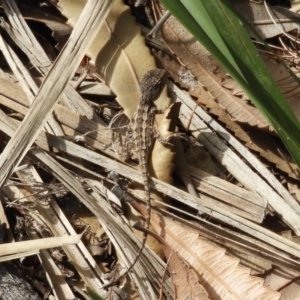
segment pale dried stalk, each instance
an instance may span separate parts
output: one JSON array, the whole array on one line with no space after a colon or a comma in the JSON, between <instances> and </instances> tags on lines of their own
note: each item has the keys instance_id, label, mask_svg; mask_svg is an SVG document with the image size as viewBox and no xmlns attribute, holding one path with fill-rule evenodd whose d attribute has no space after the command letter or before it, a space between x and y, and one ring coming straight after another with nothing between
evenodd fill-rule
<instances>
[{"instance_id":1,"label":"pale dried stalk","mask_svg":"<svg viewBox=\"0 0 300 300\"><path fill-rule=\"evenodd\" d=\"M126 262L131 263L134 259L139 247L139 243L137 238L129 227L125 226L120 216L111 212L111 208L108 202L98 193L94 191L92 194L88 194L77 179L51 157L49 155L38 149L33 149L29 152L37 157L41 163L44 163L52 174L61 182L83 203L93 212L112 241L121 254L123 253ZM153 252L148 250L148 255L143 254L141 258L137 263L133 271L130 275L139 288L139 293L142 299L156 299L157 287L151 285L160 278L161 278L163 269L161 261ZM152 256L148 256L150 252ZM132 240L136 241L133 244ZM169 291L171 291L169 286Z\"/></svg>"},{"instance_id":2,"label":"pale dried stalk","mask_svg":"<svg viewBox=\"0 0 300 300\"><path fill-rule=\"evenodd\" d=\"M100 293L101 284L100 280L102 273L99 267L81 240L77 245L72 245L64 246L63 249L71 263L72 261L75 268L82 279L89 287ZM44 222L55 236L67 236L77 234L65 215L54 200L51 195L47 197L47 201L35 201L38 212L44 217ZM19 170L18 175L21 180L26 182L30 182L33 180L36 182L43 182L35 168L31 165L24 172ZM57 268L51 263L45 263L47 264L42 266L48 271L49 274L55 274L55 270L50 270L46 268ZM51 279L55 282L55 277ZM59 294L59 289L55 292ZM45 252L44 257L48 256Z\"/></svg>"},{"instance_id":3,"label":"pale dried stalk","mask_svg":"<svg viewBox=\"0 0 300 300\"><path fill-rule=\"evenodd\" d=\"M110 207L106 200L97 193L94 193L96 197L91 197L91 195L87 194L79 182L68 172L63 168L48 155L46 155L40 150L36 149L32 149L29 153L34 155L41 162L45 164L53 173L67 188L71 192L94 213L106 231L111 240L115 242L116 247L124 257L124 261L132 262L137 252L139 245L139 241L130 228L124 224L120 217L116 214L111 214ZM131 274L136 284L139 288L139 292L142 298L156 299L156 295L157 291L153 290L152 283L161 278L161 272L165 267L157 256L151 250L146 257L144 254L142 260L144 263L139 262L134 270L136 274ZM1 129L9 135L13 134L16 124L14 120L10 119L0 110L0 121L3 126ZM40 133L37 143L47 146L48 142L46 137ZM169 293L173 293L170 285L166 283L165 287L166 287ZM67 141L60 138L62 148L64 148L65 142L70 143ZM80 147L83 152L85 148ZM151 253L150 258L148 258L149 253ZM144 280L147 276L148 280Z\"/></svg>"},{"instance_id":4,"label":"pale dried stalk","mask_svg":"<svg viewBox=\"0 0 300 300\"><path fill-rule=\"evenodd\" d=\"M11 69L13 70L14 74L18 79L23 89L26 93L28 101L32 103L37 92L38 88L36 84L33 80L30 74L21 61L10 46L6 43L0 35L0 48L3 54ZM62 131L59 125L51 116L45 125L45 129L50 133L54 133L57 135L62 135Z\"/></svg>"},{"instance_id":5,"label":"pale dried stalk","mask_svg":"<svg viewBox=\"0 0 300 300\"><path fill-rule=\"evenodd\" d=\"M54 110L55 116L63 130L65 135L73 137L76 135L90 133L85 138L85 143L96 149L98 149L119 160L119 158L113 151L108 148L108 145L111 144L112 136L112 129L107 128L95 121L84 118L80 114L73 112L69 109L59 104L56 104ZM0 103L18 113L25 115L28 113L29 108L27 108L28 104L28 100L19 85L16 84L5 79L0 78ZM116 148L120 150L116 144L114 148Z\"/></svg>"},{"instance_id":6,"label":"pale dried stalk","mask_svg":"<svg viewBox=\"0 0 300 300\"><path fill-rule=\"evenodd\" d=\"M281 237L274 233L250 222L229 212L227 212L212 204L209 197L202 196L199 198L188 194L172 186L152 178L152 182L154 183L156 190L176 199L181 202L209 215L219 220L237 228L284 251L300 258L300 246L286 239ZM137 182L142 183L140 173L132 169L106 157L70 142L54 136L49 136L47 138L41 134L37 138L37 143L47 144L67 153L81 158L100 166L116 172ZM9 130L13 131L13 128L7 127L7 123L1 121L6 117L4 113L0 120L4 131Z\"/></svg>"},{"instance_id":7,"label":"pale dried stalk","mask_svg":"<svg viewBox=\"0 0 300 300\"><path fill-rule=\"evenodd\" d=\"M70 245L62 247L70 260L71 261L76 262L74 265L84 282L99 294L102 294L100 278L102 273L95 261L82 242L81 240L77 245ZM75 234L75 231L61 210L53 199L49 196L50 201L49 204L44 203L43 205L38 202L37 208L43 215L47 225L55 235L62 236L67 236ZM1 119L7 124L3 128L6 133L11 136L14 132L16 125L14 121L10 119L1 111L0 112ZM35 178L37 182L42 182L36 171L31 165L30 168L26 170L25 175L19 171L19 176L25 180L25 176L33 176L30 178ZM18 194L14 198L14 194L9 194L9 190L14 187L6 187L5 191L11 200L22 197L22 196ZM44 267L51 267L53 264L48 264ZM50 275L54 271L48 270ZM33 179L27 180L29 182Z\"/></svg>"},{"instance_id":8,"label":"pale dried stalk","mask_svg":"<svg viewBox=\"0 0 300 300\"><path fill-rule=\"evenodd\" d=\"M193 116L190 126L192 133L208 150L220 163L224 165L231 174L245 186L249 189L257 193L268 201L268 205L281 216L283 221L294 230L297 235L300 235L300 206L296 201L284 188L265 166L239 142L226 130L215 121L205 112L198 106L193 113L196 104L187 93L182 91L169 81L169 86L172 91L172 96L175 101L180 101L184 103L181 110L180 117L181 122L186 126L190 123L189 116ZM219 136L228 142L239 154L239 156L228 146L227 146ZM249 163L250 167L239 157L241 155ZM251 167L256 171L254 172Z\"/></svg>"},{"instance_id":9,"label":"pale dried stalk","mask_svg":"<svg viewBox=\"0 0 300 300\"><path fill-rule=\"evenodd\" d=\"M212 197L212 201L221 202L224 204L226 210L228 210L240 216L260 224L264 220L267 203L266 199L263 198L253 192L248 191L236 185L200 170L189 166L191 174L194 178L194 184L199 191Z\"/></svg>"},{"instance_id":10,"label":"pale dried stalk","mask_svg":"<svg viewBox=\"0 0 300 300\"><path fill-rule=\"evenodd\" d=\"M43 238L45 239L27 241L11 243L3 244L0 245L0 252L2 256L18 253L23 253L23 254L28 251L33 251L45 249L48 249L56 247L60 247L71 244L75 244L79 242L81 238L81 235L74 235L70 236L60 237Z\"/></svg>"},{"instance_id":11,"label":"pale dried stalk","mask_svg":"<svg viewBox=\"0 0 300 300\"><path fill-rule=\"evenodd\" d=\"M40 45L28 26L18 8L14 0L4 0L5 5L3 5L6 13L11 24L12 28L8 27L4 22L2 25L6 30L12 39L23 51L27 55L31 62L35 67L42 75L46 75L49 71L52 64L44 50ZM62 96L65 104L72 110L83 116L85 116L89 119L97 120L100 124L104 124L98 116L94 114L93 110L75 90L69 82L66 87L64 92Z\"/></svg>"},{"instance_id":12,"label":"pale dried stalk","mask_svg":"<svg viewBox=\"0 0 300 300\"><path fill-rule=\"evenodd\" d=\"M276 234L257 225L220 208L212 204L209 197L202 196L199 198L191 195L175 187L153 178L152 179L153 184L152 188L171 197L213 217L219 220L237 228L280 249L300 258L300 246L293 242L281 237ZM86 160L100 166L116 172L137 182L142 183L141 176L139 172L132 169L102 155L83 148L75 144L68 141L63 141L59 138L54 136L49 136L48 141L50 145L68 153Z\"/></svg>"},{"instance_id":13,"label":"pale dried stalk","mask_svg":"<svg viewBox=\"0 0 300 300\"><path fill-rule=\"evenodd\" d=\"M19 13L14 1L6 1L5 10L14 29L14 31L9 31L12 33L12 38L16 35L16 40L17 42L32 61L37 69L39 69L42 74L46 74L50 68L51 63L44 51L36 40L20 13ZM21 81L23 77L27 78L27 82L31 90L37 92L38 88L32 80L25 68L21 68L22 74L18 73L20 66L23 67L20 61L15 68L13 67L16 65L11 62L12 67L15 69L17 76ZM66 247L66 249L68 256L79 263L80 256L77 247ZM86 31L84 22L79 24L91 42L98 26L96 21L93 25L90 21L90 25L92 25L90 34ZM85 280L89 286L95 289L98 288L99 284L95 284L89 280ZM80 59L79 55L83 56L85 52L84 48L81 48L80 52L76 53L77 59ZM81 264L81 268L84 270L90 270L89 264L88 266L83 258L85 264ZM87 258L89 254L81 242L81 247ZM90 278L94 280L95 275L87 274L82 279ZM107 0L103 7L108 10L109 4ZM29 99L33 99L34 95L29 90ZM23 89L28 90L26 82L23 83ZM100 13L98 20L98 24L102 21ZM91 264L97 267L93 259L91 259ZM94 2L96 8L102 8L98 4ZM61 130L55 133L62 135L63 133ZM103 18L106 13L104 8L102 16ZM81 42L85 43L84 34ZM69 94L73 89L69 86ZM76 61L73 65L76 69ZM85 14L89 14L87 10ZM87 44L83 47L87 48ZM66 78L72 74L71 72ZM83 276L82 272L78 272ZM8 56L8 61L11 61ZM21 39L17 38L21 36ZM72 97L76 99L77 97Z\"/></svg>"},{"instance_id":14,"label":"pale dried stalk","mask_svg":"<svg viewBox=\"0 0 300 300\"><path fill-rule=\"evenodd\" d=\"M57 299L76 299L70 287L67 283L60 270L47 250L41 250L38 256L39 260L45 271L47 279L52 290L54 294ZM31 240L39 240L39 237L35 231L29 228L25 228L26 232Z\"/></svg>"},{"instance_id":15,"label":"pale dried stalk","mask_svg":"<svg viewBox=\"0 0 300 300\"><path fill-rule=\"evenodd\" d=\"M12 170L18 165L30 147L53 110L54 105L66 86L70 78L75 71L81 60L95 36L97 30L105 20L112 2L109 0L100 1L94 0L87 1L87 3L76 25L70 38L65 47L60 54L46 78L37 95L35 100L28 113L19 127L15 134L11 139L0 157L0 186L2 186Z\"/></svg>"}]
</instances>

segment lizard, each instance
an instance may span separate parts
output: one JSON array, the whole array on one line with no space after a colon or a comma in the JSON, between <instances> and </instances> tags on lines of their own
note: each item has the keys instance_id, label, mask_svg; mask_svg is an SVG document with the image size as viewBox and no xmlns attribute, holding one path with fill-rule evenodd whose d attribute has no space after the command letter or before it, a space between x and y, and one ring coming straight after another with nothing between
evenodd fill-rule
<instances>
[{"instance_id":1,"label":"lizard","mask_svg":"<svg viewBox=\"0 0 300 300\"><path fill-rule=\"evenodd\" d=\"M147 211L145 221L145 227L148 231L150 225L151 207L150 180L148 169L148 160L154 138L154 122L155 114L157 110L154 102L159 96L165 84L166 75L166 71L162 69L151 69L145 73L140 83L140 97L137 109L132 118L132 127L134 147L138 157L139 165L143 180L146 206ZM134 260L128 269L119 277L112 282L102 286L105 288L112 286L117 283L120 279L124 277L131 271L141 255L145 246L147 238L147 233L144 232L141 246Z\"/></svg>"}]
</instances>

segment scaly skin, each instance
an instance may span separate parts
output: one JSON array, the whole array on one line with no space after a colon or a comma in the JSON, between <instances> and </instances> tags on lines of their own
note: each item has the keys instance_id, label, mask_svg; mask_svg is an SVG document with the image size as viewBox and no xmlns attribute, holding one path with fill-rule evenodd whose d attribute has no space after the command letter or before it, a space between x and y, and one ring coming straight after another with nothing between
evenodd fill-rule
<instances>
[{"instance_id":1,"label":"scaly skin","mask_svg":"<svg viewBox=\"0 0 300 300\"><path fill-rule=\"evenodd\" d=\"M148 161L154 137L153 135L154 131L153 129L154 125L155 109L153 101L158 98L165 84L165 80L166 74L165 70L159 69L154 69L146 72L141 81L140 86L141 93L140 96L140 101L136 112L133 117L133 137L136 151L138 156L139 164L143 179L147 212L145 223L145 228L149 230L151 211L150 178L148 172ZM140 248L134 261L125 273L111 283L104 286L106 288L115 284L130 272L140 257L146 244L147 237L147 233L144 232L141 248Z\"/></svg>"}]
</instances>

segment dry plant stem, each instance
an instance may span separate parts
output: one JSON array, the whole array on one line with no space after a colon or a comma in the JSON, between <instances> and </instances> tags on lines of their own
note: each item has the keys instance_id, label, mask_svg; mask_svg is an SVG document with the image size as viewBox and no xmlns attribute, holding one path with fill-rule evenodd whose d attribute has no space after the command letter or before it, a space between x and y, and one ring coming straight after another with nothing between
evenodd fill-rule
<instances>
[{"instance_id":1,"label":"dry plant stem","mask_svg":"<svg viewBox=\"0 0 300 300\"><path fill-rule=\"evenodd\" d=\"M16 259L20 259L26 257L35 255L39 254L40 250L30 250L32 251L28 251L14 254L4 256L0 256L0 264L1 262L10 261Z\"/></svg>"},{"instance_id":2,"label":"dry plant stem","mask_svg":"<svg viewBox=\"0 0 300 300\"><path fill-rule=\"evenodd\" d=\"M0 38L0 47L1 51L5 58L8 64L12 71L19 81L22 87L28 98L30 103L32 103L34 99L34 96L33 91L35 94L38 90L38 89L37 85L33 81L28 71L24 66L22 62L9 45L4 40L2 36ZM32 88L33 92L31 90Z\"/></svg>"},{"instance_id":3,"label":"dry plant stem","mask_svg":"<svg viewBox=\"0 0 300 300\"><path fill-rule=\"evenodd\" d=\"M46 73L49 71L51 64L46 54L35 38L25 21L22 17L14 0L3 0L3 7L13 27L14 31L10 30L10 27L2 20L2 26L7 29L8 33L11 33L10 37L15 35L12 33L19 34L19 39L14 39L21 49L24 49L26 44L28 51L24 53L35 51L39 51L37 55L29 55L31 61L35 61L34 57L37 58L35 65L37 69ZM39 88L22 62L10 46L1 38L0 48L14 74L20 82L23 89L25 92L31 105L37 93ZM63 135L62 131L58 123L52 118L50 118L45 125L47 131L56 135ZM16 17L18 22L15 21Z\"/></svg>"},{"instance_id":4,"label":"dry plant stem","mask_svg":"<svg viewBox=\"0 0 300 300\"><path fill-rule=\"evenodd\" d=\"M147 35L148 38L153 39L156 37L157 33L161 28L161 27L166 20L168 19L171 14L169 11L166 11L159 21L156 24Z\"/></svg>"},{"instance_id":5,"label":"dry plant stem","mask_svg":"<svg viewBox=\"0 0 300 300\"><path fill-rule=\"evenodd\" d=\"M7 145L0 158L0 186L2 187L10 171L19 164L34 141L42 127L50 115L58 98L62 93L70 78L75 71L81 60L95 36L97 28L103 23L113 1L107 0L100 1L94 0L87 1L87 3L72 33L69 40L57 59L42 85L31 108L16 132Z\"/></svg>"},{"instance_id":6,"label":"dry plant stem","mask_svg":"<svg viewBox=\"0 0 300 300\"><path fill-rule=\"evenodd\" d=\"M64 133L68 136L72 136L82 134L93 131L92 137L86 137L86 143L94 148L106 153L110 156L120 160L120 159L114 152L110 150L109 146L111 143L111 130L94 121L90 120L87 118L82 118L82 115L71 111L71 110L59 104L56 104L54 110L55 118L63 129ZM27 108L28 104L28 100L20 87L16 84L4 79L0 79L0 103L4 106L23 115L27 114L29 109ZM14 94L10 93L10 95L6 94L7 89L15 92ZM1 87L6 87L5 89L1 89Z\"/></svg>"},{"instance_id":7,"label":"dry plant stem","mask_svg":"<svg viewBox=\"0 0 300 300\"><path fill-rule=\"evenodd\" d=\"M74 265L79 275L86 285L98 292L101 292L101 283L100 279L102 275L102 272L89 252L81 240L77 245L72 245L64 246L63 249L67 256L70 262L75 262ZM43 216L44 222L55 236L67 236L76 234L74 229L51 195L47 195L47 201L36 201L36 205L39 215ZM42 180L33 166L31 165L23 172L18 172L18 177L24 182L30 182L33 180L38 183L42 183ZM43 267L51 267L53 264L47 264ZM48 273L53 273L58 274L52 270L48 270ZM60 287L58 287L55 292L59 294ZM53 283L57 287L55 283L56 279L51 278ZM12 187L5 187L5 191ZM33 195L33 201L37 200ZM54 264L52 268L55 268ZM62 299L59 296L58 299Z\"/></svg>"},{"instance_id":8,"label":"dry plant stem","mask_svg":"<svg viewBox=\"0 0 300 300\"><path fill-rule=\"evenodd\" d=\"M21 84L31 105L33 101L35 96L38 91L38 88L36 84L32 79L29 73L26 69L22 62L18 57L10 46L6 43L4 41L2 37L0 37L0 48L14 74L17 78ZM53 118L49 118L49 119L45 125L46 132L52 133L56 135L63 135L62 131L59 125Z\"/></svg>"},{"instance_id":9,"label":"dry plant stem","mask_svg":"<svg viewBox=\"0 0 300 300\"><path fill-rule=\"evenodd\" d=\"M46 250L41 250L38 256L40 262L43 267L46 274L47 279L50 285L52 291L57 299L76 299L70 287L65 280L61 272L48 251ZM38 240L39 238L38 234L31 228L25 228L26 232L32 240Z\"/></svg>"},{"instance_id":10,"label":"dry plant stem","mask_svg":"<svg viewBox=\"0 0 300 300\"><path fill-rule=\"evenodd\" d=\"M300 235L300 207L297 202L267 168L251 153L226 130L215 121L205 112L197 105L191 126L193 134L209 151L218 161L224 165L233 176L249 189L257 193L268 201L268 205L281 216L283 221L293 229L297 235ZM180 118L185 127L188 123L188 118L195 106L194 102L187 93L183 92L169 81L168 85L172 91L172 98L176 101L183 101ZM223 139L232 147L229 147L221 140ZM238 156L233 150L238 151ZM239 157L239 155L243 156L244 160ZM255 169L255 173L251 168ZM215 132L219 133L216 136ZM222 139L217 136L222 136ZM249 164L248 166L245 161Z\"/></svg>"},{"instance_id":11,"label":"dry plant stem","mask_svg":"<svg viewBox=\"0 0 300 300\"><path fill-rule=\"evenodd\" d=\"M256 256L261 257L268 262L277 266L285 268L298 269L298 271L300 267L300 263L298 260L288 256L282 251L267 243L260 241L254 237L249 237L249 235L243 234L238 233L233 230L226 229L225 227L220 227L214 224L209 221L184 211L174 208L179 214L183 214L192 219L198 220L200 224L190 223L184 219L173 214L167 213L169 212L164 212L167 216L174 219L182 224L188 224L188 226L201 232L201 236L205 239L214 242L222 247L228 248L232 250L236 250L241 253L245 253L250 256Z\"/></svg>"},{"instance_id":12,"label":"dry plant stem","mask_svg":"<svg viewBox=\"0 0 300 300\"><path fill-rule=\"evenodd\" d=\"M4 27L9 35L14 41L27 55L30 60L37 70L43 75L47 74L52 64L45 52L38 42L23 18L14 0L9 1L4 0L4 10L10 21L11 27L3 21L1 25ZM23 89L26 93L30 103L32 103L39 89L37 85L26 68L25 67L9 45L1 41L0 47L15 76L17 77ZM59 120L55 120L52 115L47 121L45 128L47 132L60 136L65 135L59 123ZM80 100L80 97L72 97L73 101L77 103L76 107L80 107L79 103L85 102ZM80 115L87 115L83 109ZM78 160L76 157L72 159ZM68 83L67 87L71 85ZM68 93L65 91L64 95ZM65 96L65 98L69 98Z\"/></svg>"},{"instance_id":13,"label":"dry plant stem","mask_svg":"<svg viewBox=\"0 0 300 300\"><path fill-rule=\"evenodd\" d=\"M34 240L19 242L5 244L1 244L0 247L0 251L2 256L18 253L16 252L23 253L27 251L33 251L52 248L57 247L61 247L65 245L74 244L78 243L81 239L81 235L69 235L71 236L44 238L45 239Z\"/></svg>"},{"instance_id":14,"label":"dry plant stem","mask_svg":"<svg viewBox=\"0 0 300 300\"><path fill-rule=\"evenodd\" d=\"M203 195L201 195L201 199L197 197L190 195L185 192L170 185L153 178L151 180L154 184L152 188L192 207L234 227L238 228L244 232L280 249L290 254L300 258L300 247L296 244L255 224L222 209L211 203L210 198ZM73 143L54 136L48 136L48 138L41 134L40 134L37 141L38 143L47 144L69 154L79 157L102 167L118 173L134 181L141 183L143 182L140 173L111 159L82 147ZM2 112L0 120L1 127L3 131L10 135L15 129L15 125L5 121L8 117Z\"/></svg>"},{"instance_id":15,"label":"dry plant stem","mask_svg":"<svg viewBox=\"0 0 300 300\"><path fill-rule=\"evenodd\" d=\"M2 25L6 30L10 36L15 42L27 55L37 70L44 75L49 71L52 64L27 25L13 0L7 1L3 0L7 3L3 5L12 27L3 22ZM70 245L63 248L71 261L76 261L76 268L84 282L95 290L99 291L100 282L98 283L101 273L95 262L88 252L82 242L77 245ZM4 48L6 54L5 56L15 74L21 83L23 82L22 87L26 92L31 104L34 99L35 95L38 91L38 87L31 78L30 75L8 45L4 44L1 48ZM58 236L66 235L66 229L68 222L65 218L63 225L49 206L47 210L46 208L41 212L47 220L51 218L50 226L54 234ZM73 105L78 109L83 106L78 104L80 97L77 93L74 93L69 83L64 94L74 95L69 97L75 102L75 98L77 103ZM54 126L53 119L50 119L51 125L47 127L48 132L50 128L56 128L55 135L63 135L63 133L58 125ZM80 115L90 116L83 109ZM61 219L63 216L62 211L56 213ZM53 264L45 264L47 266L55 268ZM57 273L54 269L47 272ZM68 230L72 235L72 231L69 226ZM55 288L57 294L60 288ZM98 273L98 278L93 272ZM30 174L33 178L37 178L32 174ZM90 118L94 115L91 113ZM25 173L28 175L29 170ZM53 282L58 280L52 279ZM94 266L93 270L90 266ZM63 299L61 296L57 298ZM65 297L69 299L73 297ZM27 98L25 103L28 103ZM31 169L33 173L35 171ZM63 286L61 283L59 286Z\"/></svg>"},{"instance_id":16,"label":"dry plant stem","mask_svg":"<svg viewBox=\"0 0 300 300\"><path fill-rule=\"evenodd\" d=\"M252 221L256 223L261 223L264 219L267 206L267 200L256 193L244 189L219 178L202 171L193 167L189 166L190 173L193 177L194 186L198 189L200 193L205 194L218 199L218 200L228 204L230 211L240 216Z\"/></svg>"},{"instance_id":17,"label":"dry plant stem","mask_svg":"<svg viewBox=\"0 0 300 300\"><path fill-rule=\"evenodd\" d=\"M280 249L300 258L300 246L279 236L278 235L255 224L211 204L210 198L203 195L199 198L191 195L181 190L154 178L150 180L155 184L150 186L156 190L190 206L215 218L239 229ZM59 149L59 150L68 152L101 166L109 169L140 183L143 182L139 172L134 170L115 161L86 149L83 152L83 148L65 140L62 144L59 138L54 136L48 138L49 144Z\"/></svg>"},{"instance_id":18,"label":"dry plant stem","mask_svg":"<svg viewBox=\"0 0 300 300\"><path fill-rule=\"evenodd\" d=\"M75 262L75 266L81 277L87 285L93 288L98 294L102 295L102 290L98 290L101 288L101 283L99 284L98 278L91 272L93 271L97 272L97 266L94 261L90 254L85 252L84 246L81 240L76 246L70 245L63 247L69 258L71 258L71 261ZM44 214L46 218L52 218L48 220L48 224L52 230L52 232L57 232L57 227L59 226L59 222L56 216L57 214L63 222L64 226L67 226L67 220L62 219L64 215L58 210L58 207L56 207L56 214L52 211L49 216ZM78 248L80 249L88 261L89 261L90 265L86 264L86 261L81 259L81 253L78 253ZM14 132L14 130L12 126L11 130L6 130L9 128L5 128L6 133L12 136ZM48 167L49 164L44 156L42 160ZM7 119L7 116L1 114L3 120ZM125 237L128 237L128 232L121 234ZM110 193L107 191L103 191L103 193L109 196ZM40 205L38 210L48 210L47 208L43 209ZM86 199L85 197L83 202L86 206L90 206L86 203L85 204ZM144 278L146 274L142 274L140 278ZM71 229L68 229L69 233L73 234ZM128 245L122 248L126 248L128 253ZM55 202L52 202L52 206L55 206ZM65 175L64 180L68 179ZM33 162L37 160L32 158ZM55 172L59 172L56 169ZM7 190L10 187L6 187ZM28 171L26 173L28 176ZM100 184L97 182L98 186ZM98 274L102 272L98 272ZM8 124L9 122L5 123ZM42 205L45 206L46 204ZM13 126L13 123L11 125ZM65 234L65 228L64 231Z\"/></svg>"},{"instance_id":19,"label":"dry plant stem","mask_svg":"<svg viewBox=\"0 0 300 300\"><path fill-rule=\"evenodd\" d=\"M97 193L93 193L95 196L86 193L79 181L78 181L48 155L45 155L40 149L33 149L29 152L29 156L35 155L34 161L38 160L39 163L43 162L51 171L50 173L55 175L70 191L72 193L93 212L100 222L103 227L125 262L129 261L133 261L139 248L140 241L128 226L124 226L124 220L119 221L121 219L119 215L111 212L111 208L106 199L101 199ZM143 255L143 263L138 262L136 268L134 268L134 274L135 282L139 288L139 292L142 299L145 299L149 293L154 296L150 299L156 299L157 292L153 291L153 287L150 283L161 277L161 271L165 268L147 248L147 255ZM6 120L2 129L9 135L13 134L16 128L15 122L7 117L4 113L0 111L1 116L0 121ZM171 286L167 285L169 292L171 292ZM83 273L84 272L89 270L82 269ZM63 144L68 141L62 140ZM42 143L47 143L46 139ZM151 260L148 259L150 253ZM147 282L143 278L148 278ZM95 197L98 197L96 201L95 203ZM107 192L103 193L107 196ZM85 148L80 148L84 151Z\"/></svg>"},{"instance_id":20,"label":"dry plant stem","mask_svg":"<svg viewBox=\"0 0 300 300\"><path fill-rule=\"evenodd\" d=\"M121 253L125 250L126 254L124 261L128 260L128 252L136 254L136 245L138 245L138 238L134 235L130 229L125 226L119 215L112 213L111 208L106 199L105 199L95 192L88 194L81 185L77 179L61 166L51 157L49 155L38 149L34 149L29 152L34 155L47 166L51 174L55 175L68 189L94 213L110 238L115 245L119 245L118 250L122 244ZM138 268L133 268L137 275L133 274L135 281L139 287L139 292L142 299L157 299L156 294L158 293L154 289L158 288L152 286L153 282L158 278L160 278L163 268L157 261L157 257L151 255L151 261L147 260L145 255L145 259L143 264L138 261ZM134 248L128 237L130 236L134 236L135 240Z\"/></svg>"},{"instance_id":21,"label":"dry plant stem","mask_svg":"<svg viewBox=\"0 0 300 300\"><path fill-rule=\"evenodd\" d=\"M21 14L14 0L4 0L3 7L12 27L12 28L5 25L5 23L2 24L6 30L9 35L13 40L28 57L37 70L43 75L46 75L49 71L52 64L44 50L40 45L31 31ZM104 124L100 118L95 114L91 108L74 89L70 83L66 86L63 96L64 103L71 109L81 115L85 116L89 119L93 119L99 123ZM27 89L27 86L22 85L23 88Z\"/></svg>"},{"instance_id":22,"label":"dry plant stem","mask_svg":"<svg viewBox=\"0 0 300 300\"><path fill-rule=\"evenodd\" d=\"M13 0L7 2L3 5L12 27L3 22L2 25L7 31L10 36L28 56L30 60L40 73L44 75L48 73L52 64L42 48L27 25ZM74 245L63 247L71 261L76 261L76 267L81 277L87 285L99 291L100 282L98 283L99 279L94 275L93 271L97 271L97 267L81 241L78 245ZM38 88L26 70L11 49L6 45L2 46L6 52L6 57L9 62L12 69L19 80L23 82L22 87L26 92L31 103L34 99L35 95L38 91ZM81 115L85 115L90 118L93 118L93 113L88 113L88 110L84 109L89 105L81 105L80 103L84 102L78 94L73 90L69 83L65 92L76 104L68 106L76 107L76 111L80 111ZM59 236L66 234L65 228L62 229L63 225L56 219L54 223L53 232ZM61 128L53 123L54 119L50 119L52 125L47 127L47 130L56 127L55 134L59 135L63 135ZM46 217L52 216L52 222L56 213L50 212L51 208L43 210L45 218ZM62 217L61 211L56 214ZM94 265L94 270L89 267ZM98 270L98 276L102 273ZM90 263L90 266L86 260L87 258ZM65 220L64 227L67 224ZM28 103L26 98L25 104ZM13 60L9 58L13 56ZM27 81L23 80L24 77Z\"/></svg>"},{"instance_id":23,"label":"dry plant stem","mask_svg":"<svg viewBox=\"0 0 300 300\"><path fill-rule=\"evenodd\" d=\"M12 49L9 44L7 44L1 36L1 50L6 59L8 64L15 76L16 76L28 98L30 103L32 103L34 99L34 95L38 92L38 88L36 84L32 78L29 72L25 67L20 59Z\"/></svg>"},{"instance_id":24,"label":"dry plant stem","mask_svg":"<svg viewBox=\"0 0 300 300\"><path fill-rule=\"evenodd\" d=\"M42 74L46 75L49 70L51 63L48 57L45 52L36 39L32 32L23 18L16 4L15 0L3 0L3 8L10 22L13 26L16 35L19 35L17 39L15 40L17 44L24 52L24 53L28 53L32 54L36 51L39 51L39 56L29 55L28 56L33 64Z\"/></svg>"},{"instance_id":25,"label":"dry plant stem","mask_svg":"<svg viewBox=\"0 0 300 300\"><path fill-rule=\"evenodd\" d=\"M41 250L37 249L36 253L46 274L47 278L52 290L55 295L57 299L76 299L72 292L70 288L66 282L61 272L54 262L53 259L47 250ZM24 199L24 207L26 207L26 202L32 202L29 200L25 200L26 196L19 190L17 186L10 185L5 187L3 191L10 200L10 203L14 202L14 200L20 199ZM37 234L32 227L25 225L25 229L31 240L32 239L38 239ZM35 218L37 212L33 208L30 214L32 218ZM44 221L39 218L39 215L36 221L40 223ZM31 254L23 253L23 257L29 256ZM23 201L21 200L17 203L23 206ZM64 236L64 232L63 234L55 236ZM28 167L33 169L33 166ZM28 174L28 169L25 173ZM33 197L32 195L30 199Z\"/></svg>"}]
</instances>

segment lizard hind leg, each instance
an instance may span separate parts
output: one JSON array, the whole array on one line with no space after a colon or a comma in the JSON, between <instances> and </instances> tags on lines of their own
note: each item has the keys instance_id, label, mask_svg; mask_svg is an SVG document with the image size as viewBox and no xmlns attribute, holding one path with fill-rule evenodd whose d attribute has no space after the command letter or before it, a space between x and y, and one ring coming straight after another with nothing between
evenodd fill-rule
<instances>
[{"instance_id":1,"label":"lizard hind leg","mask_svg":"<svg viewBox=\"0 0 300 300\"><path fill-rule=\"evenodd\" d=\"M179 138L185 140L189 143L190 143L190 141L188 137L185 133L174 133L167 137L163 137L159 132L159 131L155 129L154 132L154 136L162 145L167 146L174 146L174 144L170 141L174 138Z\"/></svg>"}]
</instances>

